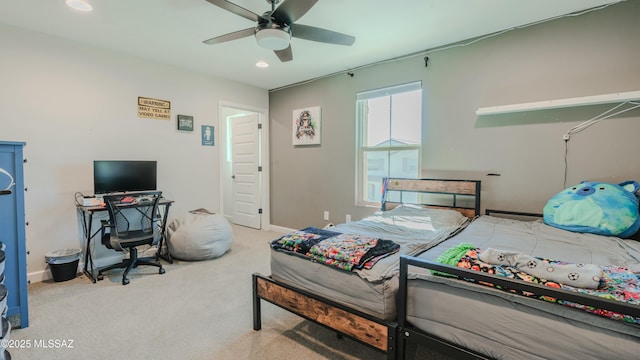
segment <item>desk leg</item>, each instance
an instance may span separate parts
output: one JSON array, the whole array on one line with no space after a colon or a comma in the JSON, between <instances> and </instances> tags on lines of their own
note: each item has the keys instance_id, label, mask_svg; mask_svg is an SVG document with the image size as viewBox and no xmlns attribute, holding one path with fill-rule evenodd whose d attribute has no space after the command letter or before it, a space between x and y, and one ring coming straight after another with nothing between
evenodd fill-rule
<instances>
[{"instance_id":1,"label":"desk leg","mask_svg":"<svg viewBox=\"0 0 640 360\"><path fill-rule=\"evenodd\" d=\"M161 236L158 245L158 250L155 256L164 260L173 265L173 260L167 246L165 253L163 250L166 246L165 242L166 238L166 229L167 219L169 210L171 203L165 205L164 215L163 216L161 226Z\"/></svg>"},{"instance_id":2,"label":"desk leg","mask_svg":"<svg viewBox=\"0 0 640 360\"><path fill-rule=\"evenodd\" d=\"M94 283L96 283L96 279L94 275L94 271L93 260L91 254L91 250L90 243L93 236L92 232L92 227L93 213L89 211L87 224L87 215L83 213L84 229L86 233L86 237L84 253L84 260L83 273Z\"/></svg>"}]
</instances>

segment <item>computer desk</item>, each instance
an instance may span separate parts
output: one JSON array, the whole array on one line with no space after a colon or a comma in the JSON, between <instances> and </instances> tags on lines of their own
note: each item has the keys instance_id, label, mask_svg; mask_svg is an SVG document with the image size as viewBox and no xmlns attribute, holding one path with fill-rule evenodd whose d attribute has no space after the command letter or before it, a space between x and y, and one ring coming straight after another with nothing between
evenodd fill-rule
<instances>
[{"instance_id":1,"label":"computer desk","mask_svg":"<svg viewBox=\"0 0 640 360\"><path fill-rule=\"evenodd\" d=\"M96 283L96 278L94 274L94 267L93 258L91 254L91 241L97 234L101 232L101 228L92 233L93 214L100 212L107 211L107 206L88 206L76 205L79 214L82 218L82 222L85 239L84 254L84 260L83 273L94 283ZM170 263L174 262L167 248L165 254L163 251L166 233L165 232L169 208L175 202L162 197L158 203L158 208L164 208L161 224L161 236L158 245L158 250L156 254L156 258L161 258ZM149 206L149 203L130 203L127 207L134 208L138 207Z\"/></svg>"}]
</instances>

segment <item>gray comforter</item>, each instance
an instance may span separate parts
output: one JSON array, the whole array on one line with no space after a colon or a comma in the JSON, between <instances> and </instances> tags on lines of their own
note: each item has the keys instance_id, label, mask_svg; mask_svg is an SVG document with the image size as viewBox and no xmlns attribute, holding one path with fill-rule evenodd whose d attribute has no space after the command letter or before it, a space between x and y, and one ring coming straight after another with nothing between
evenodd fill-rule
<instances>
[{"instance_id":1,"label":"gray comforter","mask_svg":"<svg viewBox=\"0 0 640 360\"><path fill-rule=\"evenodd\" d=\"M399 270L399 254L416 255L438 244L468 225L469 219L454 210L429 209L406 205L384 212L379 212L365 219L338 225L330 230L349 234L356 234L394 241L401 246L399 252L380 260L371 270L356 270L357 274L364 279L374 282L389 278L397 274Z\"/></svg>"}]
</instances>

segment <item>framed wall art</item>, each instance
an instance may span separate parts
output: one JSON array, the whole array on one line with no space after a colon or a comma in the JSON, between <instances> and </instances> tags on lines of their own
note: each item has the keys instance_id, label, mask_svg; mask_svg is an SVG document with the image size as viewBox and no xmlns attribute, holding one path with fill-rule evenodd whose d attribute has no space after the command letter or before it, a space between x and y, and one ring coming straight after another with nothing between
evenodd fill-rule
<instances>
[{"instance_id":1,"label":"framed wall art","mask_svg":"<svg viewBox=\"0 0 640 360\"><path fill-rule=\"evenodd\" d=\"M293 111L292 140L294 146L303 145L316 145L321 144L321 109L318 105L317 107L312 107L294 110Z\"/></svg>"},{"instance_id":2,"label":"framed wall art","mask_svg":"<svg viewBox=\"0 0 640 360\"><path fill-rule=\"evenodd\" d=\"M183 115L177 115L177 126L178 130L187 131L193 131L194 125L194 121L193 116Z\"/></svg>"},{"instance_id":3,"label":"framed wall art","mask_svg":"<svg viewBox=\"0 0 640 360\"><path fill-rule=\"evenodd\" d=\"M206 125L202 125L201 128L202 132L201 136L202 140L202 146L214 146L214 126Z\"/></svg>"}]
</instances>

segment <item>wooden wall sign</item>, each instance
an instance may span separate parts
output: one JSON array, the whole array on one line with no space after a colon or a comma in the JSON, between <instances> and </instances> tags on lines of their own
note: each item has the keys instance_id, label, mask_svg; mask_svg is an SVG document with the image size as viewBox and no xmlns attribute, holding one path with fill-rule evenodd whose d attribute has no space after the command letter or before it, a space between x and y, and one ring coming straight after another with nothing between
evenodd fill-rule
<instances>
[{"instance_id":1,"label":"wooden wall sign","mask_svg":"<svg viewBox=\"0 0 640 360\"><path fill-rule=\"evenodd\" d=\"M171 114L171 106L170 101L156 99L143 97L138 97L138 118L146 118L162 120L170 120Z\"/></svg>"}]
</instances>

